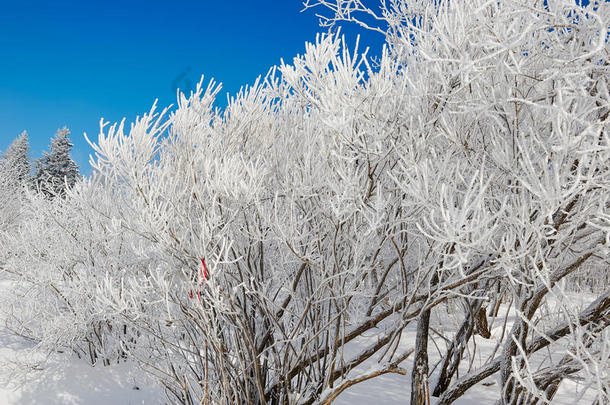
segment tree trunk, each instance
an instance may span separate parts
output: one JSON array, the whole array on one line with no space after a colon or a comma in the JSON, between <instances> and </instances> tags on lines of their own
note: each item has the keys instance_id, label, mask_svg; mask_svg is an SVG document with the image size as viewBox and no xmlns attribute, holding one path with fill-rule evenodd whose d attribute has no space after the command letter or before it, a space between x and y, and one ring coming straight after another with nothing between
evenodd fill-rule
<instances>
[{"instance_id":1,"label":"tree trunk","mask_svg":"<svg viewBox=\"0 0 610 405\"><path fill-rule=\"evenodd\" d=\"M428 375L428 351L427 353L430 312L429 309L422 312L418 321L415 349L415 354L411 385L411 405L428 405L430 402L429 398Z\"/></svg>"}]
</instances>

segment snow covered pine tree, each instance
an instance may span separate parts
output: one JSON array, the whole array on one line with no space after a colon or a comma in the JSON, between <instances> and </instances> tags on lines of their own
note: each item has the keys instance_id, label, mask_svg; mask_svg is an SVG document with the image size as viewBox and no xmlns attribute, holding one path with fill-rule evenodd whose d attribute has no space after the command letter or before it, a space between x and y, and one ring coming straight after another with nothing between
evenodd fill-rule
<instances>
[{"instance_id":1,"label":"snow covered pine tree","mask_svg":"<svg viewBox=\"0 0 610 405\"><path fill-rule=\"evenodd\" d=\"M36 161L35 172L33 180L34 186L50 197L58 196L61 197L65 196L66 190L74 186L79 177L79 170L77 165L71 158L70 153L73 146L68 136L70 132L65 126L57 131L55 137L51 140L50 151L44 153L42 158Z\"/></svg>"},{"instance_id":2,"label":"snow covered pine tree","mask_svg":"<svg viewBox=\"0 0 610 405\"><path fill-rule=\"evenodd\" d=\"M30 146L28 139L27 132L23 131L18 138L14 140L0 159L0 170L3 176L11 179L15 185L23 185L29 179L31 167L28 155Z\"/></svg>"},{"instance_id":3,"label":"snow covered pine tree","mask_svg":"<svg viewBox=\"0 0 610 405\"><path fill-rule=\"evenodd\" d=\"M29 143L27 134L24 130L19 137L15 139L0 158L0 230L7 230L10 225L16 223L19 216L19 212L23 201L23 188L29 179L31 167L28 155L29 149Z\"/></svg>"}]
</instances>

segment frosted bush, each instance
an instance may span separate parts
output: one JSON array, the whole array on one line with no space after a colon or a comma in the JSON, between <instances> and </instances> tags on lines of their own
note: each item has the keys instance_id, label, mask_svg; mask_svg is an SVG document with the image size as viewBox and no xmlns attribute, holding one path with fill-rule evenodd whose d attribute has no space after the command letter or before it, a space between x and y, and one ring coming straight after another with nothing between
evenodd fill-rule
<instances>
[{"instance_id":1,"label":"frosted bush","mask_svg":"<svg viewBox=\"0 0 610 405\"><path fill-rule=\"evenodd\" d=\"M174 112L148 113L130 127L103 124L95 148L92 179L68 193L66 201L45 210L33 208L31 220L15 243L24 250L9 264L49 305L27 304L43 342L69 344L82 353L96 334L91 351L110 362L130 355L160 379L173 403L330 403L348 387L386 373L406 374L406 359L413 357L411 404L425 404L431 394L439 404L449 404L489 376L498 375L500 403L512 404L550 401L563 380L578 377L601 402L607 397L609 379L594 372L606 366L610 301L608 287L566 311L564 281L584 271L606 275L609 234L608 37L609 5L601 2L582 7L570 0L509 2L469 1L386 1L380 10L366 9L360 2L322 1L332 12L325 22L357 19L360 12L380 23L387 42L377 66L369 61L364 50L347 46L339 35L322 35L290 64L283 64L232 98L224 111L213 107L218 88L213 82L180 99ZM444 340L431 333L431 319L446 308L440 304L456 305L456 329ZM498 340L496 350L474 367L464 350L473 350L474 335ZM434 340L443 350L439 363L430 368L427 347ZM408 327L416 330L416 341L406 345L400 341ZM70 321L77 326L69 336L61 335ZM500 318L519 315L510 328Z\"/></svg>"}]
</instances>

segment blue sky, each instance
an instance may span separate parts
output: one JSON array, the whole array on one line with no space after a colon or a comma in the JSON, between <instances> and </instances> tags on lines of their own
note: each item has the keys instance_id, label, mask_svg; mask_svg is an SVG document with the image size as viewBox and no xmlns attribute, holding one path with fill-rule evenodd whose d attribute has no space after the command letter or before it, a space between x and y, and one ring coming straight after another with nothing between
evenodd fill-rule
<instances>
[{"instance_id":1,"label":"blue sky","mask_svg":"<svg viewBox=\"0 0 610 405\"><path fill-rule=\"evenodd\" d=\"M88 156L92 151L82 136L85 131L91 139L97 139L100 118L113 122L126 117L128 122L148 110L157 97L161 107L175 102L174 84L196 83L202 74L224 84L218 104L224 104L227 92L234 93L243 85L251 83L283 58L287 62L303 51L305 41L313 41L320 29L313 10L301 13L301 0L284 0L114 1L56 1L0 0L0 150L4 150L21 131L27 130L30 137L32 159L40 157L58 128L66 125L72 132L71 138L75 145L73 156L85 174L89 172ZM379 34L363 32L362 42L378 55L382 40ZM358 28L346 26L343 30L349 42L354 42Z\"/></svg>"}]
</instances>

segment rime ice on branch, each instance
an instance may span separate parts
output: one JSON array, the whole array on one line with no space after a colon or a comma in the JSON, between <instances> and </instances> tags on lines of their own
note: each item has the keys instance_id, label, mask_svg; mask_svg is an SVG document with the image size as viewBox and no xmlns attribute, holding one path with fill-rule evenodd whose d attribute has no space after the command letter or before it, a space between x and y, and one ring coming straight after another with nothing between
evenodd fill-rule
<instances>
[{"instance_id":1,"label":"rime ice on branch","mask_svg":"<svg viewBox=\"0 0 610 405\"><path fill-rule=\"evenodd\" d=\"M339 35L322 35L290 64L283 64L233 97L223 112L212 107L219 88L212 82L188 98L181 94L176 111L145 114L127 129L124 124L102 125L92 162L95 176L52 203L35 200L30 209L30 221L10 248L19 253L7 263L36 294L37 301L28 301L22 313L39 323L28 332L44 344L68 345L94 362L135 358L162 382L174 403L328 404L352 386L388 373L409 374L412 405L424 404L433 395L439 404L449 404L492 375L501 385L495 390L502 405L551 401L561 385L574 379L599 403L608 403L610 359L608 282L610 230L610 161L607 27L610 3L594 2L583 8L572 0L526 1L386 1L380 10L367 11L361 1L320 1L331 9L328 21L357 19L359 11L378 21L387 42L381 59L372 64L361 49L346 45ZM201 289L197 265L203 257L214 273ZM481 354L481 338L497 342L495 349ZM73 335L61 334L65 325L75 325ZM189 291L200 291L200 299L190 299Z\"/></svg>"}]
</instances>

